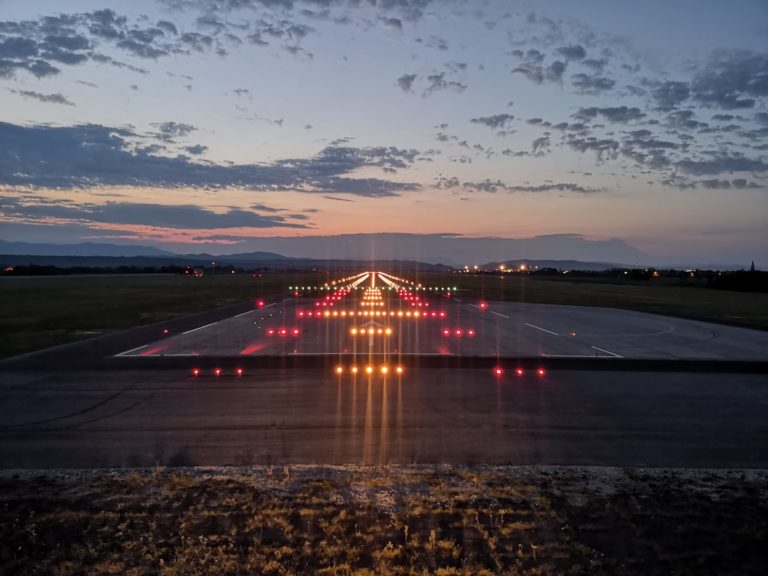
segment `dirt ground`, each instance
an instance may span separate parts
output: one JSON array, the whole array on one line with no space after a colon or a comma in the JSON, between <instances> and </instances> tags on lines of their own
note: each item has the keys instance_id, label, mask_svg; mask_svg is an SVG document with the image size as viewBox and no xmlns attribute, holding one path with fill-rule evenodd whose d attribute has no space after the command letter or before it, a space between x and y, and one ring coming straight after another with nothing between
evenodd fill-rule
<instances>
[{"instance_id":1,"label":"dirt ground","mask_svg":"<svg viewBox=\"0 0 768 576\"><path fill-rule=\"evenodd\" d=\"M730 471L544 467L329 467L293 466L237 469L153 469L106 471L7 471L0 473L0 574L100 575L105 574L165 575L316 574L765 574L768 558L768 471Z\"/></svg>"}]
</instances>

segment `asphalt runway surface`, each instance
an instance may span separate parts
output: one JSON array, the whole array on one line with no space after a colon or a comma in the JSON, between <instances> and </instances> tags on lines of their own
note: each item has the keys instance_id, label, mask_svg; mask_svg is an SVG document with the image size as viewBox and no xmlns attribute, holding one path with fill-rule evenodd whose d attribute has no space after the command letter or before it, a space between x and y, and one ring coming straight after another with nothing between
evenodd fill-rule
<instances>
[{"instance_id":1,"label":"asphalt runway surface","mask_svg":"<svg viewBox=\"0 0 768 576\"><path fill-rule=\"evenodd\" d=\"M284 464L481 463L701 467L768 467L768 333L613 309L471 301L461 297L356 290L336 298L329 293L291 295L283 301L235 310L226 318L203 317L180 330L142 329L129 338L113 338L100 347L85 343L26 358L26 363L4 363L0 368L0 468L22 468ZM622 369L623 363L658 361L722 362L723 370L706 371ZM467 359L476 357L489 358L492 366L503 366L502 374L488 368L444 367L427 362L431 359ZM91 371L76 362L79 345L84 351L109 350L104 364ZM597 370L570 370L557 363L568 359L587 360ZM742 373L726 367L740 361L753 361L763 368ZM291 368L277 368L259 359L292 358ZM73 357L69 370L44 359Z\"/></svg>"}]
</instances>

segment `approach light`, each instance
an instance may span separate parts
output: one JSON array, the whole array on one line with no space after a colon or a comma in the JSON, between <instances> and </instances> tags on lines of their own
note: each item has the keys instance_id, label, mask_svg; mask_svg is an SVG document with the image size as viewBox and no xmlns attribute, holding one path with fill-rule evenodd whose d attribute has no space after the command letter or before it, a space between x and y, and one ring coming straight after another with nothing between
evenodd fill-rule
<instances>
[{"instance_id":1,"label":"approach light","mask_svg":"<svg viewBox=\"0 0 768 576\"><path fill-rule=\"evenodd\" d=\"M396 369L395 368L397 374L402 374L404 372L404 368L401 366L397 366Z\"/></svg>"},{"instance_id":2,"label":"approach light","mask_svg":"<svg viewBox=\"0 0 768 576\"><path fill-rule=\"evenodd\" d=\"M389 370L388 366L384 365L383 367L382 365L380 369L382 374L386 375L389 371Z\"/></svg>"},{"instance_id":3,"label":"approach light","mask_svg":"<svg viewBox=\"0 0 768 576\"><path fill-rule=\"evenodd\" d=\"M373 367L374 366L369 365L367 366L366 366L365 370L367 374L372 374L374 370Z\"/></svg>"},{"instance_id":4,"label":"approach light","mask_svg":"<svg viewBox=\"0 0 768 576\"><path fill-rule=\"evenodd\" d=\"M335 370L337 374L341 375L343 372L344 371L343 366L339 365L338 365Z\"/></svg>"},{"instance_id":5,"label":"approach light","mask_svg":"<svg viewBox=\"0 0 768 576\"><path fill-rule=\"evenodd\" d=\"M353 365L350 370L352 372L350 373L357 374L359 370L359 368L355 365Z\"/></svg>"}]
</instances>

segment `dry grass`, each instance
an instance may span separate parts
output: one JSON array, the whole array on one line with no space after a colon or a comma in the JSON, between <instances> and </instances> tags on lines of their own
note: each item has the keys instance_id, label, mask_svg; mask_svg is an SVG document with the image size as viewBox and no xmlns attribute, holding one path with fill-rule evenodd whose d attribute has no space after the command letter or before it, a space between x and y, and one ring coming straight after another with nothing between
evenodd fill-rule
<instances>
[{"instance_id":1,"label":"dry grass","mask_svg":"<svg viewBox=\"0 0 768 576\"><path fill-rule=\"evenodd\" d=\"M153 470L2 474L0 478L0 574L155 574L159 575L314 574L332 575L501 574L763 574L768 561L768 482L768 473L657 471L603 469L478 467L391 467L387 468L311 467L260 467L243 470Z\"/></svg>"}]
</instances>

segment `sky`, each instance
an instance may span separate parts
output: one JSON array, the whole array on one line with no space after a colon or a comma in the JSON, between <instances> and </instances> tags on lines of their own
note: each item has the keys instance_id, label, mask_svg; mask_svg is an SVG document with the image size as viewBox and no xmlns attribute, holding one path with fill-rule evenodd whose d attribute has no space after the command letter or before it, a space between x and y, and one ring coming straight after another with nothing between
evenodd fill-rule
<instances>
[{"instance_id":1,"label":"sky","mask_svg":"<svg viewBox=\"0 0 768 576\"><path fill-rule=\"evenodd\" d=\"M768 264L768 4L763 0L570 1L346 0L0 0L0 240L53 243L102 242L153 246L178 252L232 253L283 248L286 255L358 256L372 251L369 234L381 233L376 248L381 256L498 260L514 257L597 259L642 265Z\"/></svg>"}]
</instances>

